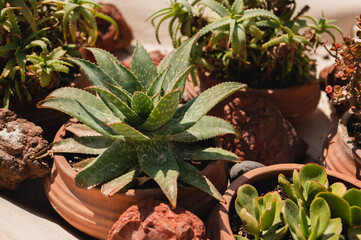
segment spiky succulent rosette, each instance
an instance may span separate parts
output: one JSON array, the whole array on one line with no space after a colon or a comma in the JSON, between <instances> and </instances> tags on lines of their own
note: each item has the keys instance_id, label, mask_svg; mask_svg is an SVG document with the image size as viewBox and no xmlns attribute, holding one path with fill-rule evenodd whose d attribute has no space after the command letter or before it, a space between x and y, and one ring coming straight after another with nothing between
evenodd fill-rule
<instances>
[{"instance_id":1,"label":"spiky succulent rosette","mask_svg":"<svg viewBox=\"0 0 361 240\"><path fill-rule=\"evenodd\" d=\"M83 90L68 87L55 90L44 100L37 105L41 108L52 108L69 114L99 134L95 136L85 136L66 139L53 145L51 151L57 153L78 153L93 154L97 156L77 174L75 179L77 187L90 188L103 183L102 192L109 196L120 190L140 176L145 174L154 179L167 197L172 205L176 206L178 181L198 188L222 201L222 196L207 178L200 173L189 161L216 160L239 161L236 155L220 148L210 147L193 147L198 145L188 143L194 143L223 134L237 134L232 125L221 119L205 115L216 104L231 94L243 88L243 84L230 82L217 85L206 91L191 101L181 106L179 104L185 86L186 76L191 68L189 64L189 54L196 37L186 42L175 51L165 57L156 68L147 51L138 43L135 49L130 70L121 65L117 58L102 49L89 48L97 60L97 65L81 59L71 59L72 62L80 66L93 85L87 89L97 92L99 98Z\"/></svg>"}]
</instances>

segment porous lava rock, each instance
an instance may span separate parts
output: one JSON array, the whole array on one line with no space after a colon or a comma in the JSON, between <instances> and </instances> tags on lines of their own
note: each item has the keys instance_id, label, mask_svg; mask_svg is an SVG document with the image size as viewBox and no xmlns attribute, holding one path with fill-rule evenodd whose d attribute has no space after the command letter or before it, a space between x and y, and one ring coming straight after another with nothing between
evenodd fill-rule
<instances>
[{"instance_id":1,"label":"porous lava rock","mask_svg":"<svg viewBox=\"0 0 361 240\"><path fill-rule=\"evenodd\" d=\"M98 35L96 43L96 47L98 47L110 51L118 49L122 49L126 48L130 45L133 38L132 30L131 29L120 12L115 5L107 3L99 3L105 8L99 8L98 11L109 16L113 18L117 24L119 29L119 33L118 38L114 39L116 33L115 31L115 27L108 22L100 18L96 18L98 29Z\"/></svg>"},{"instance_id":2,"label":"porous lava rock","mask_svg":"<svg viewBox=\"0 0 361 240\"><path fill-rule=\"evenodd\" d=\"M36 159L35 154L47 146L48 142L44 139L42 137L43 130L35 124L24 119L18 118L16 114L9 110L0 108L0 188L14 190L20 183L26 179L30 179L38 177L42 177L46 175L50 172L50 168L48 164L45 160L40 160Z\"/></svg>"},{"instance_id":3,"label":"porous lava rock","mask_svg":"<svg viewBox=\"0 0 361 240\"><path fill-rule=\"evenodd\" d=\"M108 235L108 240L151 240L155 239L160 240L167 240L206 239L205 228L204 223L196 216L190 212L180 208L172 209L169 204L162 203L151 199L147 199L140 202L136 205L130 207L120 216L118 221L113 226Z\"/></svg>"},{"instance_id":4,"label":"porous lava rock","mask_svg":"<svg viewBox=\"0 0 361 240\"><path fill-rule=\"evenodd\" d=\"M249 94L240 92L224 106L225 119L234 126L239 133L240 137L228 134L221 137L221 141L222 147L233 152L243 160L251 160L259 162L265 165L294 162L296 158L304 154L308 146L303 140L299 138L294 128L282 115L276 106L271 102L263 98Z\"/></svg>"}]
</instances>

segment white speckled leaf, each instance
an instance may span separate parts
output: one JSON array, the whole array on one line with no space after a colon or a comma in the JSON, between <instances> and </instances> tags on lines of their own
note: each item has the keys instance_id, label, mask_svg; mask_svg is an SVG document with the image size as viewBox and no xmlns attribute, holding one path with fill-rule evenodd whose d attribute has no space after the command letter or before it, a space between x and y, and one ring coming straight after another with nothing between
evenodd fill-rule
<instances>
[{"instance_id":1,"label":"white speckled leaf","mask_svg":"<svg viewBox=\"0 0 361 240\"><path fill-rule=\"evenodd\" d=\"M132 97L131 106L132 110L140 117L143 119L143 123L149 116L154 107L153 104L152 100L149 97L149 96L142 92L138 92L138 91L134 93Z\"/></svg>"},{"instance_id":2,"label":"white speckled leaf","mask_svg":"<svg viewBox=\"0 0 361 240\"><path fill-rule=\"evenodd\" d=\"M84 188L91 188L102 183L122 174L126 170L133 164L135 163L137 158L134 146L130 141L115 141L111 146L93 161L84 169L76 175L75 180L76 186Z\"/></svg>"},{"instance_id":3,"label":"white speckled leaf","mask_svg":"<svg viewBox=\"0 0 361 240\"><path fill-rule=\"evenodd\" d=\"M142 84L146 90L152 81L157 75L157 70L152 59L148 53L140 43L138 42L134 51L131 64L131 68L130 69L132 72L139 80Z\"/></svg>"},{"instance_id":4,"label":"white speckled leaf","mask_svg":"<svg viewBox=\"0 0 361 240\"><path fill-rule=\"evenodd\" d=\"M171 136L170 140L174 141L185 142L193 142L207 139L215 137L222 134L237 134L236 130L231 124L224 120L219 118L205 115L195 124L191 127L185 131Z\"/></svg>"},{"instance_id":5,"label":"white speckled leaf","mask_svg":"<svg viewBox=\"0 0 361 240\"><path fill-rule=\"evenodd\" d=\"M225 82L217 85L207 90L189 102L178 108L172 118L160 129L159 134L162 135L171 135L176 134L182 132L186 130L192 126L212 108L218 103L224 99L228 96L246 86L240 83L230 82Z\"/></svg>"},{"instance_id":6,"label":"white speckled leaf","mask_svg":"<svg viewBox=\"0 0 361 240\"><path fill-rule=\"evenodd\" d=\"M178 158L177 157L177 162L180 170L179 171L179 180L197 188L205 192L220 201L224 201L223 197L222 196L211 182L204 175L203 176L199 170L190 164Z\"/></svg>"},{"instance_id":7,"label":"white speckled leaf","mask_svg":"<svg viewBox=\"0 0 361 240\"><path fill-rule=\"evenodd\" d=\"M122 122L116 122L109 125L109 126L116 131L116 132L125 137L128 138L136 140L149 140L149 137L145 135L136 129Z\"/></svg>"},{"instance_id":8,"label":"white speckled leaf","mask_svg":"<svg viewBox=\"0 0 361 240\"><path fill-rule=\"evenodd\" d=\"M176 110L178 106L180 94L180 90L176 90L167 94L159 100L158 104L156 105L148 118L145 123L140 126L139 127L140 130L146 131L150 131L155 130L159 128L163 125L172 117Z\"/></svg>"},{"instance_id":9,"label":"white speckled leaf","mask_svg":"<svg viewBox=\"0 0 361 240\"><path fill-rule=\"evenodd\" d=\"M198 161L207 160L219 160L235 162L240 162L240 160L237 155L224 149L220 148L209 147L209 148L199 150L193 155L192 160Z\"/></svg>"},{"instance_id":10,"label":"white speckled leaf","mask_svg":"<svg viewBox=\"0 0 361 240\"><path fill-rule=\"evenodd\" d=\"M135 145L140 165L144 172L153 178L158 184L162 190L169 200L172 206L176 208L177 200L177 181L179 173L179 169L176 161L171 151L168 141L163 141L161 140L157 141L151 140L153 141L135 141L134 144Z\"/></svg>"}]
</instances>

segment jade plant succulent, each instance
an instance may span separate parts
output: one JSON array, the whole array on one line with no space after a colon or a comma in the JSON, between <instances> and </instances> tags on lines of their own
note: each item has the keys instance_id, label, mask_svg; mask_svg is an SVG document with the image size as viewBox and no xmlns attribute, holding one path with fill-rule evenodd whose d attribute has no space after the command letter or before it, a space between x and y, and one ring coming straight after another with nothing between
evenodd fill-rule
<instances>
[{"instance_id":1,"label":"jade plant succulent","mask_svg":"<svg viewBox=\"0 0 361 240\"><path fill-rule=\"evenodd\" d=\"M282 202L280 195L276 192L271 192L267 193L263 196L259 197L256 189L250 185L244 185L239 188L235 205L235 209L243 222L245 227L250 234L254 235L255 239L280 239L288 235L293 239L345 239L346 235L350 239L357 239L361 232L361 191L355 188L347 189L343 183L339 182L333 183L330 187L327 177L326 171L318 165L314 164L307 164L298 172L295 170L292 177L293 183L291 184L282 173L278 177L278 182L288 197Z\"/></svg>"},{"instance_id":2,"label":"jade plant succulent","mask_svg":"<svg viewBox=\"0 0 361 240\"><path fill-rule=\"evenodd\" d=\"M48 92L52 89L62 86L68 85L73 78L68 76L72 76L78 72L74 65L62 58L68 56L81 56L79 48L85 45L91 45L95 43L97 28L95 18L98 17L105 19L116 26L114 20L107 16L96 11L99 5L91 1L73 0L66 1L54 0L41 1L37 0L0 0L0 66L1 70L0 81L0 94L3 103L3 107L8 108L11 96L16 96L21 103L25 100L30 101L34 95L39 95L44 92Z\"/></svg>"},{"instance_id":3,"label":"jade plant succulent","mask_svg":"<svg viewBox=\"0 0 361 240\"><path fill-rule=\"evenodd\" d=\"M205 69L210 72L213 78L222 81L239 81L255 88L283 88L314 81L315 77L315 61L308 57L307 53L317 48L321 42L323 33L329 34L334 40L333 33L329 30L334 29L342 34L340 29L333 24L334 20L328 20L323 16L318 20L305 14L310 7L306 6L296 13L296 0L270 0L260 1L238 0L171 0L170 7L162 9L150 16L151 21L156 27L156 34L157 40L160 26L166 19L170 19L168 27L174 46L178 46L181 42L198 33L202 35L192 53L193 62L204 65ZM306 22L308 17L313 23Z\"/></svg>"},{"instance_id":4,"label":"jade plant succulent","mask_svg":"<svg viewBox=\"0 0 361 240\"><path fill-rule=\"evenodd\" d=\"M236 155L220 148L213 147L209 145L198 147L197 142L223 134L237 134L232 125L221 119L205 115L215 104L236 91L240 90L245 85L238 83L224 83L216 86L203 93L193 100L181 106L179 104L185 86L186 76L191 68L189 64L189 54L196 37L189 40L172 53L166 56L156 68L152 60L144 48L139 43L135 48L130 69L125 68L115 57L106 51L94 48L89 48L97 60L97 65L81 59L69 58L73 63L79 65L94 85L87 89L98 93L99 98L83 90L67 87L58 89L53 92L43 101L37 105L41 108L52 108L64 112L81 121L100 135L96 136L74 137L52 145L52 152L62 152L98 154L85 168L77 174L75 179L77 187L90 188L103 183L101 190L104 194L110 196L122 189L139 177L149 176L154 179L167 197L172 205L176 207L178 182L184 183L198 188L222 201L222 196L207 178L206 178L190 163L205 160L216 160L239 161Z\"/></svg>"}]
</instances>

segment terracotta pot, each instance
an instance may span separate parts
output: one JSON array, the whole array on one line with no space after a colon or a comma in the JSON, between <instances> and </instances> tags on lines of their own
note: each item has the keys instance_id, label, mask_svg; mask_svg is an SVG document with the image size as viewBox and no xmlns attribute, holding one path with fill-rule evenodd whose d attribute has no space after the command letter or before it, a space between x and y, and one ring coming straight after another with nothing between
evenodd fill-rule
<instances>
[{"instance_id":1,"label":"terracotta pot","mask_svg":"<svg viewBox=\"0 0 361 240\"><path fill-rule=\"evenodd\" d=\"M279 164L255 169L244 174L239 177L234 181L230 185L223 196L227 203L221 203L217 204L210 215L208 219L207 226L207 234L210 239L215 240L235 240L230 225L229 219L229 215L230 205L233 197L235 197L237 191L240 186L244 184L251 184L258 181L263 180L269 179L275 177L280 173L290 176L292 175L293 170L300 170L303 165L301 164ZM339 181L344 182L347 187L352 187L361 188L361 181L343 174L330 170L326 170L328 178L331 182L335 181Z\"/></svg>"},{"instance_id":2,"label":"terracotta pot","mask_svg":"<svg viewBox=\"0 0 361 240\"><path fill-rule=\"evenodd\" d=\"M259 89L249 88L242 90L251 94L268 99L274 103L279 109L285 118L294 124L305 121L316 109L320 98L321 92L318 82L313 84L305 84L283 89ZM190 81L187 82L185 90L185 97L191 99L193 98L210 87L218 84L217 80L210 78L206 71L197 69L198 75L198 86L195 87ZM228 100L228 98L211 110L211 115L219 116L223 117L223 107Z\"/></svg>"},{"instance_id":3,"label":"terracotta pot","mask_svg":"<svg viewBox=\"0 0 361 240\"><path fill-rule=\"evenodd\" d=\"M57 131L70 117L62 112L51 109L41 109L37 108L36 104L40 101L46 98L46 96L51 92L47 92L42 94L38 96L34 96L31 102L25 101L21 104L17 98L10 99L10 105L9 109L17 113L21 117L26 119L34 123L42 128L44 132L43 134L45 139L52 141ZM90 86L90 82L88 78L82 73L79 77L77 77L71 85L72 87L83 88Z\"/></svg>"},{"instance_id":4,"label":"terracotta pot","mask_svg":"<svg viewBox=\"0 0 361 240\"><path fill-rule=\"evenodd\" d=\"M351 176L355 177L361 181L361 150L353 143L348 134L347 127L347 123L352 115L350 112L345 112L339 122L336 130L332 131L328 136L325 141L324 146L323 157L324 165L329 169Z\"/></svg>"},{"instance_id":5,"label":"terracotta pot","mask_svg":"<svg viewBox=\"0 0 361 240\"><path fill-rule=\"evenodd\" d=\"M151 197L156 200L167 201L166 197L159 188L151 189L130 189L123 193L118 193L109 199L101 193L99 188L95 188L88 190L76 187L74 177L75 179L76 173L68 163L65 157L61 155L55 155L54 159L54 163L51 174L44 179L44 183L45 191L50 202L56 211L67 221L73 226L86 233L97 238L104 239L107 237L108 233L112 226L118 219L121 214L129 207L144 199ZM178 187L178 205L200 216L208 214L209 210L218 202L216 200L205 193L195 188ZM202 172L216 187L222 194L227 186L227 166L225 162L221 161L209 163ZM58 141L63 138L65 133L64 126L62 126L56 135L54 141Z\"/></svg>"}]
</instances>

